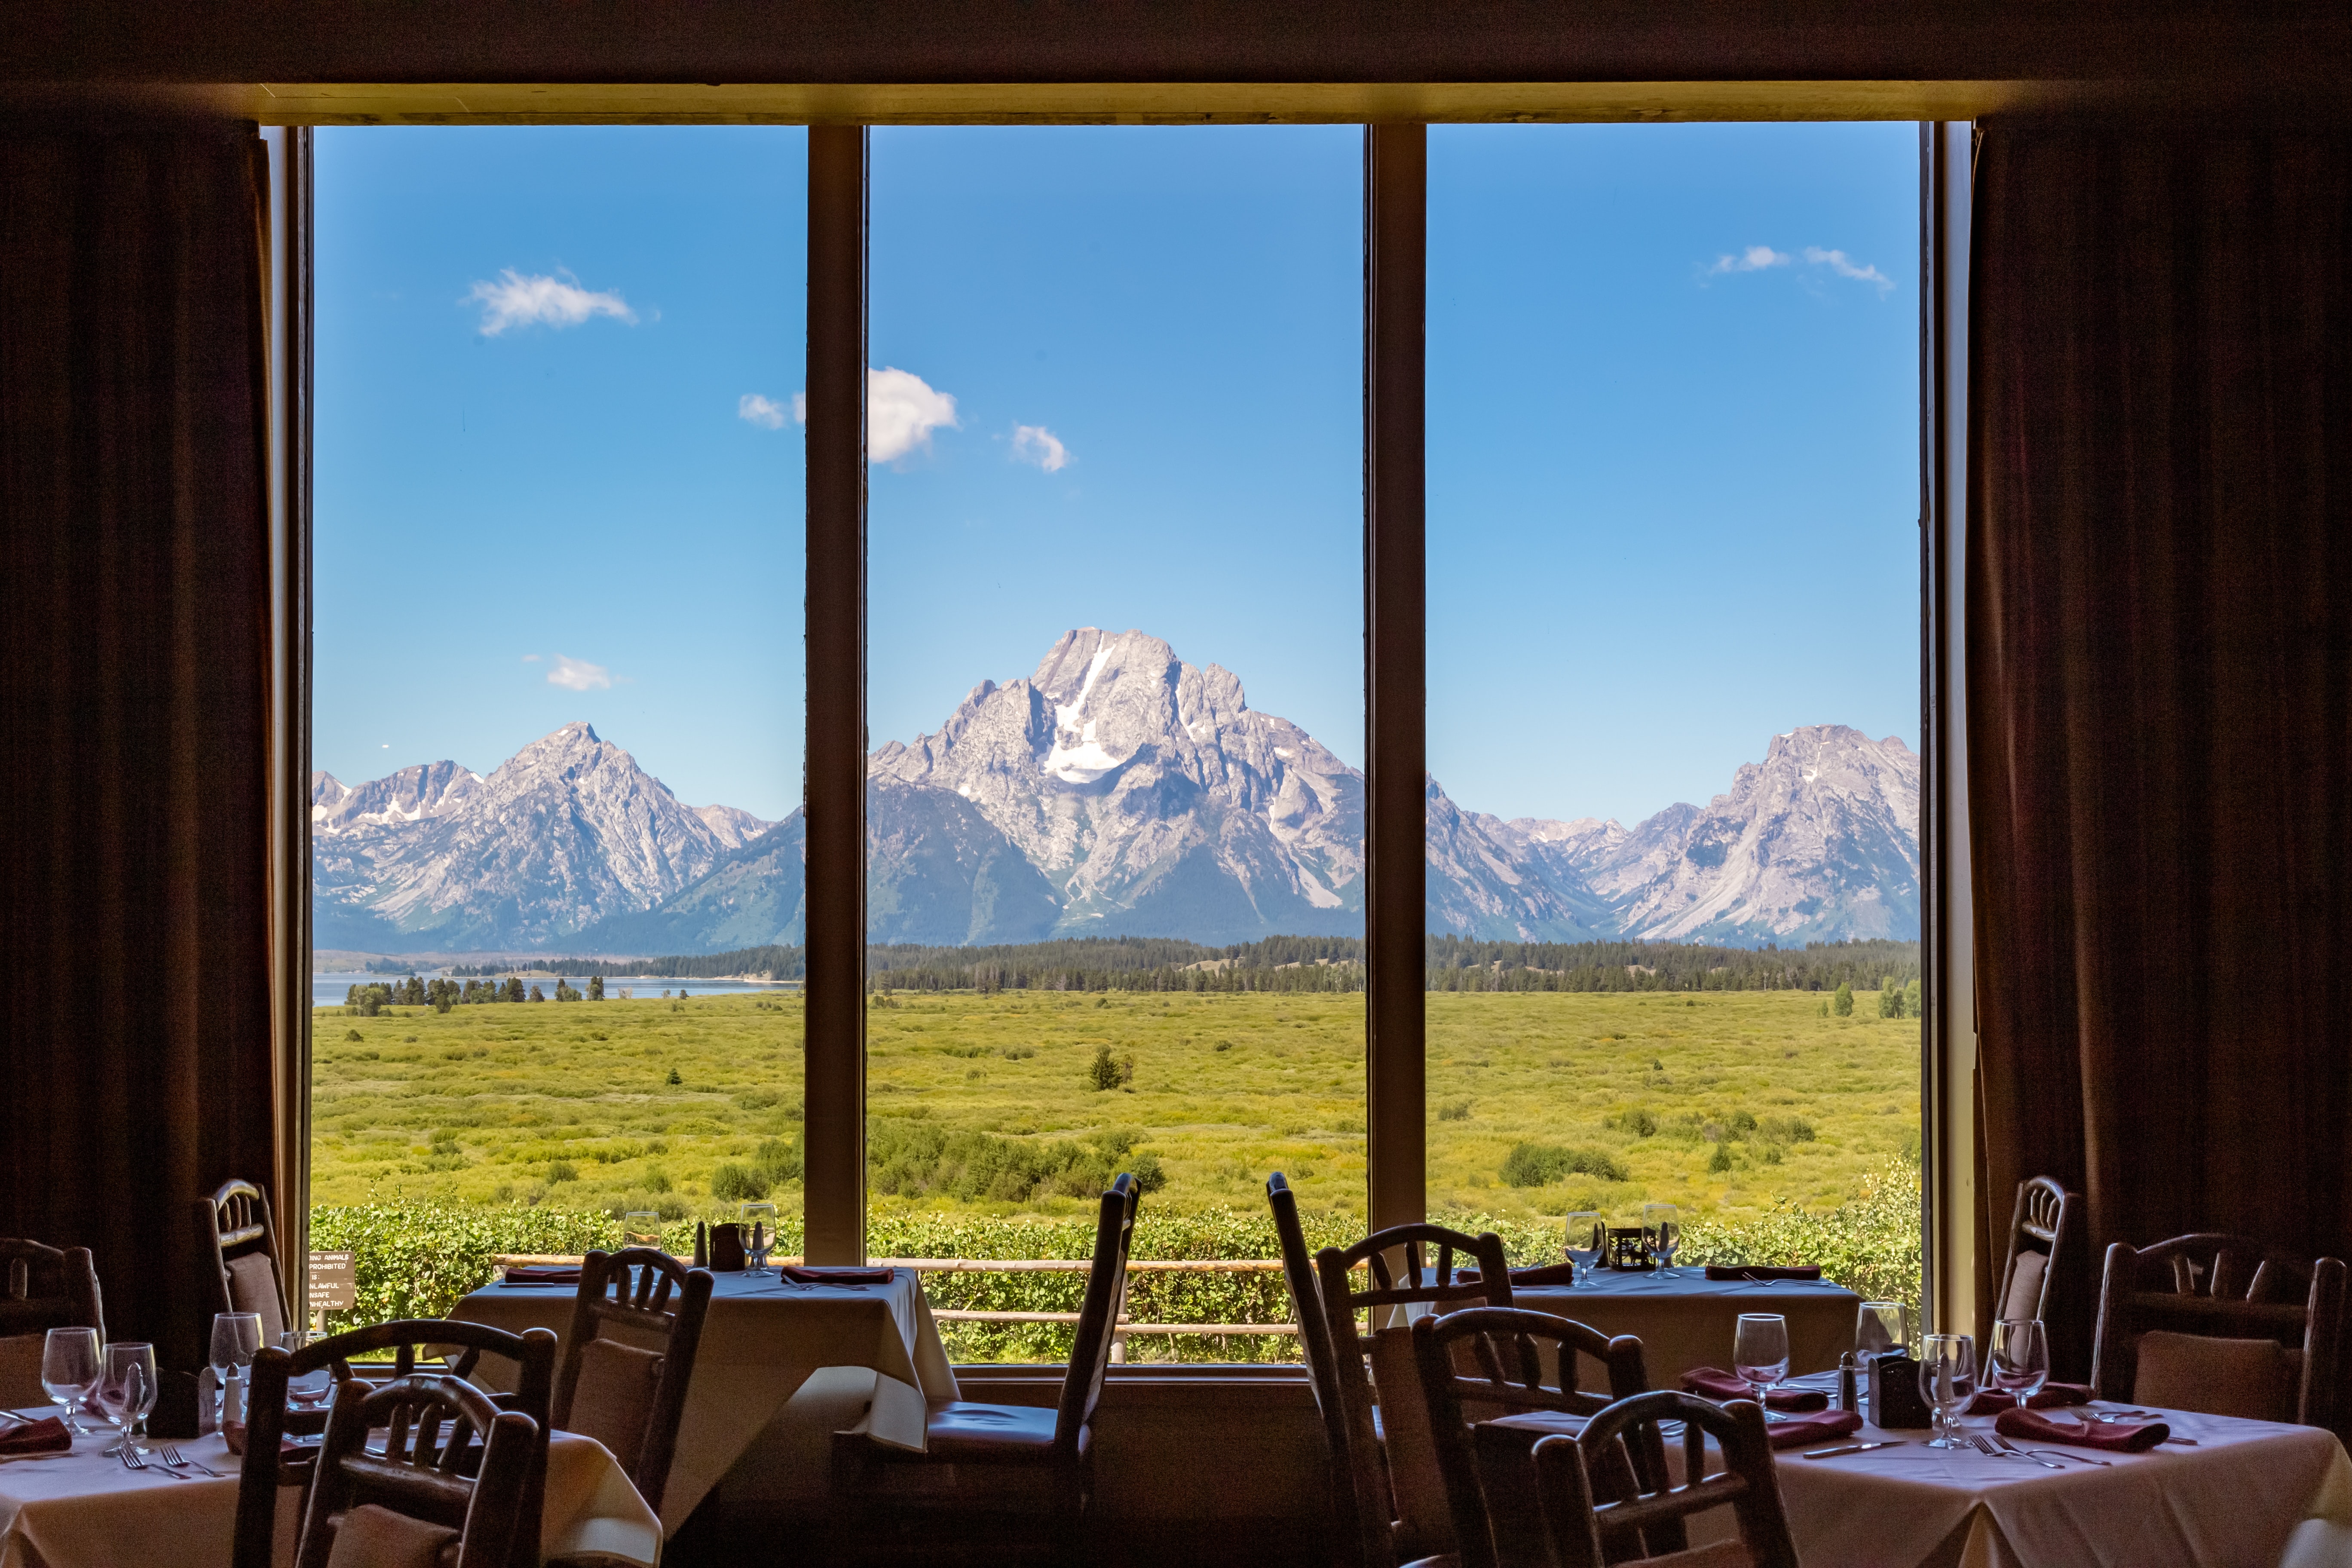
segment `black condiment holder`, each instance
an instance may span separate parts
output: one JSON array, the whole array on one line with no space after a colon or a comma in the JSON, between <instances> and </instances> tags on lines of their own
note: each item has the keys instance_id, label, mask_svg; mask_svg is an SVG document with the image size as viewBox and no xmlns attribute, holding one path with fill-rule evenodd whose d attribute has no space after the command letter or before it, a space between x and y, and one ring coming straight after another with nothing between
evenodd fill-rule
<instances>
[{"instance_id":1,"label":"black condiment holder","mask_svg":"<svg viewBox=\"0 0 2352 1568\"><path fill-rule=\"evenodd\" d=\"M1650 1234L1644 1226L1610 1227L1606 1232L1606 1246L1597 1267L1624 1271L1652 1271L1657 1267L1650 1247Z\"/></svg>"}]
</instances>

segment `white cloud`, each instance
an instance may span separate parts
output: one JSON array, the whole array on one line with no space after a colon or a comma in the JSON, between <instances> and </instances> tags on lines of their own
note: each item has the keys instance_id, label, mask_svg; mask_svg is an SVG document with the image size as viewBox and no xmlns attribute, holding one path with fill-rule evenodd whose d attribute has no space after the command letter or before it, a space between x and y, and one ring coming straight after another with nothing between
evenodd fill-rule
<instances>
[{"instance_id":1,"label":"white cloud","mask_svg":"<svg viewBox=\"0 0 2352 1568\"><path fill-rule=\"evenodd\" d=\"M771 430L782 428L789 412L796 413L798 406L804 399L804 395L794 395L795 410L788 411L784 405L759 394L745 394L739 399L739 417L748 422Z\"/></svg>"},{"instance_id":2,"label":"white cloud","mask_svg":"<svg viewBox=\"0 0 2352 1568\"><path fill-rule=\"evenodd\" d=\"M541 275L523 275L505 268L496 282L477 280L461 304L479 303L483 308L480 334L495 337L511 327L538 323L558 328L579 325L600 314L635 324L637 318L617 291L592 291L579 286L577 281Z\"/></svg>"},{"instance_id":3,"label":"white cloud","mask_svg":"<svg viewBox=\"0 0 2352 1568\"><path fill-rule=\"evenodd\" d=\"M1016 424L1012 445L1012 455L1015 460L1030 462L1049 473L1057 471L1067 465L1069 458L1066 445L1045 427Z\"/></svg>"},{"instance_id":4,"label":"white cloud","mask_svg":"<svg viewBox=\"0 0 2352 1568\"><path fill-rule=\"evenodd\" d=\"M541 655L533 653L521 656L521 662L539 662L542 659Z\"/></svg>"},{"instance_id":5,"label":"white cloud","mask_svg":"<svg viewBox=\"0 0 2352 1568\"><path fill-rule=\"evenodd\" d=\"M956 400L952 395L935 390L916 374L893 368L867 369L867 455L870 462L892 462L919 448L928 448L932 432L939 427L961 428L956 416Z\"/></svg>"},{"instance_id":6,"label":"white cloud","mask_svg":"<svg viewBox=\"0 0 2352 1568\"><path fill-rule=\"evenodd\" d=\"M795 423L805 426L807 419L807 396L804 391L793 393L792 400L792 408L793 417Z\"/></svg>"},{"instance_id":7,"label":"white cloud","mask_svg":"<svg viewBox=\"0 0 2352 1568\"><path fill-rule=\"evenodd\" d=\"M1749 247L1737 256L1723 255L1706 270L1709 276L1732 273L1759 271L1767 268L1789 265L1793 258L1788 254L1776 251L1768 246L1758 245Z\"/></svg>"},{"instance_id":8,"label":"white cloud","mask_svg":"<svg viewBox=\"0 0 2352 1568\"><path fill-rule=\"evenodd\" d=\"M1804 255L1809 263L1829 267L1838 277L1874 284L1884 295L1896 287L1894 280L1879 271L1874 265L1856 266L1843 250L1807 247Z\"/></svg>"},{"instance_id":9,"label":"white cloud","mask_svg":"<svg viewBox=\"0 0 2352 1568\"><path fill-rule=\"evenodd\" d=\"M558 653L546 679L548 683L578 691L612 688L613 679L607 668L583 660L578 660Z\"/></svg>"}]
</instances>

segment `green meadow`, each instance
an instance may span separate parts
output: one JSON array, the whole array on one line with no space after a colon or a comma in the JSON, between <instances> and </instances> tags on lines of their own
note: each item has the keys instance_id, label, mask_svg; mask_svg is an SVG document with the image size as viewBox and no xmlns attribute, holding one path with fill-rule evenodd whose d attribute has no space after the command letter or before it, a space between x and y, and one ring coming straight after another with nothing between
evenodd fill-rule
<instances>
[{"instance_id":1,"label":"green meadow","mask_svg":"<svg viewBox=\"0 0 2352 1568\"><path fill-rule=\"evenodd\" d=\"M1365 1181L1362 994L1003 993L877 994L868 1011L870 1140L895 1163L877 1174L876 1219L919 1212L1064 1219L1082 1214L1094 1172L1154 1163L1160 1181L1149 1205L1169 1215L1229 1208L1261 1215L1265 1173L1286 1171L1310 1213L1360 1215ZM1832 1016L1824 992L1431 993L1428 1098L1431 1209L1533 1223L1589 1207L1628 1220L1645 1200L1675 1201L1692 1221L1741 1224L1786 1207L1831 1209L1917 1149L1918 1022L1879 1018L1876 993L1857 992L1852 1016ZM593 1212L654 1207L673 1221L726 1213L753 1189L796 1212L803 1016L793 994L648 997L628 999L393 1008L373 1018L322 1007L314 1014L313 1202L322 1207L390 1202Z\"/></svg>"}]
</instances>

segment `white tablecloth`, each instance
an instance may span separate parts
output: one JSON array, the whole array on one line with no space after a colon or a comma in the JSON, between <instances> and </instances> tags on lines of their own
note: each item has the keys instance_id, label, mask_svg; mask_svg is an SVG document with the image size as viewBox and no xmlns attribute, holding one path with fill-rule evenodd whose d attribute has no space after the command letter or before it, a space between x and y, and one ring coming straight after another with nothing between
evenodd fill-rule
<instances>
[{"instance_id":1,"label":"white tablecloth","mask_svg":"<svg viewBox=\"0 0 2352 1568\"><path fill-rule=\"evenodd\" d=\"M174 1480L156 1468L135 1473L101 1451L112 1444L111 1435L79 1437L69 1455L0 1461L0 1568L125 1568L167 1561L175 1568L230 1568L239 1462L217 1435L176 1442L183 1455L226 1478ZM596 1552L651 1568L658 1563L663 1536L658 1522L606 1450L589 1437L558 1431L551 1438L541 1547L551 1556ZM278 1563L292 1563L302 1493L289 1487L280 1491L275 1545Z\"/></svg>"},{"instance_id":2,"label":"white tablecloth","mask_svg":"<svg viewBox=\"0 0 2352 1568\"><path fill-rule=\"evenodd\" d=\"M916 1273L899 1268L887 1286L791 1286L772 1270L719 1273L661 1511L665 1528L673 1531L764 1432L784 1415L796 1392L820 1367L864 1368L874 1373L866 1427L876 1439L920 1452L928 1402L961 1396ZM464 1298L450 1315L514 1331L535 1326L568 1333L576 1290L572 1287L493 1285Z\"/></svg>"},{"instance_id":3,"label":"white tablecloth","mask_svg":"<svg viewBox=\"0 0 2352 1568\"><path fill-rule=\"evenodd\" d=\"M1611 1336L1631 1333L1643 1340L1645 1368L1654 1387L1675 1387L1682 1373L1697 1366L1729 1369L1738 1316L1747 1312L1779 1313L1788 1321L1793 1373L1802 1373L1835 1367L1839 1355L1853 1349L1860 1300L1853 1291L1832 1283L1799 1281L1708 1281L1699 1267L1677 1268L1670 1275L1597 1269L1570 1288L1515 1288L1514 1305L1572 1319ZM1582 1380L1595 1392L1607 1392L1589 1366Z\"/></svg>"}]
</instances>

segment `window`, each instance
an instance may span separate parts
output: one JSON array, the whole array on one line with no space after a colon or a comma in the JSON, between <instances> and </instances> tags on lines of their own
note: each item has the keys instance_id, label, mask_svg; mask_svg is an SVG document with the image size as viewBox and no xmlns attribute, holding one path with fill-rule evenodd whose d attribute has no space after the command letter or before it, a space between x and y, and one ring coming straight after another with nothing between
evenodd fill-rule
<instances>
[{"instance_id":1,"label":"window","mask_svg":"<svg viewBox=\"0 0 2352 1568\"><path fill-rule=\"evenodd\" d=\"M1430 1207L1503 1226L1523 1254L1556 1256L1563 1218L1585 1211L1632 1226L1654 1201L1677 1206L1690 1259L1820 1262L1872 1293L1918 1300L1920 955L1917 132L1909 124L1442 127L1431 132L1429 320Z\"/></svg>"},{"instance_id":2,"label":"window","mask_svg":"<svg viewBox=\"0 0 2352 1568\"><path fill-rule=\"evenodd\" d=\"M1360 132L1320 128L880 130L872 138L869 502L867 1251L884 1257L1083 1260L1097 1200L1111 1173L1133 1171L1145 1190L1137 1256L1175 1261L1274 1256L1263 1183L1283 1168L1308 1207L1362 1231ZM960 1359L1053 1359L1066 1352L1067 1325L1013 1321L1013 1314L1076 1310L1083 1264L1069 1272L933 1275L927 1286ZM1142 1273L1129 1313L1141 1324L1288 1323L1278 1273ZM1132 1334L1129 1359L1294 1357L1287 1332Z\"/></svg>"},{"instance_id":3,"label":"window","mask_svg":"<svg viewBox=\"0 0 2352 1568\"><path fill-rule=\"evenodd\" d=\"M329 1248L398 1232L398 1257L362 1258L362 1314L436 1313L488 1270L490 1252L569 1252L617 1239L622 1215L641 1212L682 1247L693 1215L753 1185L789 1188L797 1141L799 999L758 949L793 942L801 751L801 443L793 415L804 333L805 132L786 128L364 129L318 132L316 510L312 1245Z\"/></svg>"}]
</instances>

